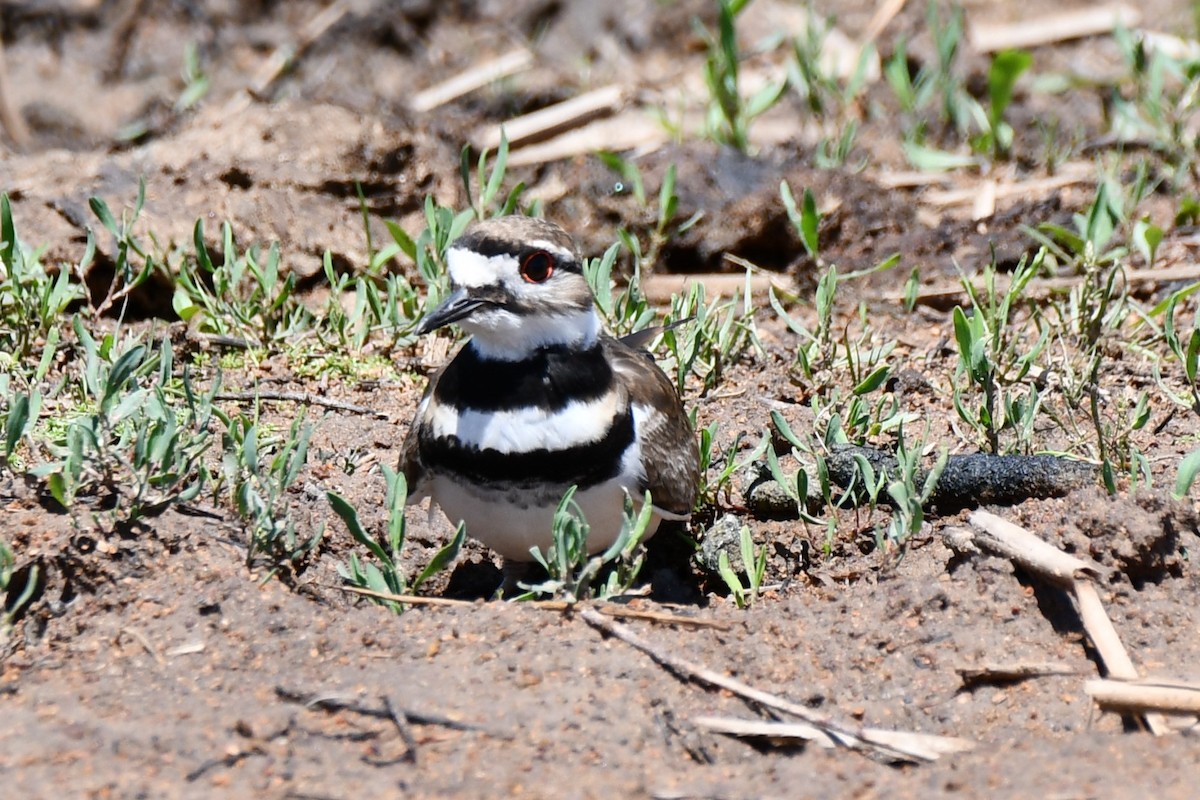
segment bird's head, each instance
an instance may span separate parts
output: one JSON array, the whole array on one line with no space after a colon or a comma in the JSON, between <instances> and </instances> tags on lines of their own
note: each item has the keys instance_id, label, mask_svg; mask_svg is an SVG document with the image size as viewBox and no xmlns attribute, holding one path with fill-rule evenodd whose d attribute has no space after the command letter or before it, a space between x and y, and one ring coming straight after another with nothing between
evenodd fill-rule
<instances>
[{"instance_id":1,"label":"bird's head","mask_svg":"<svg viewBox=\"0 0 1200 800\"><path fill-rule=\"evenodd\" d=\"M540 348L559 345L587 347L598 338L601 326L592 295L570 236L560 227L545 220L519 216L507 216L473 223L446 251L452 293L422 321L417 330L419 335L455 322L472 336L474 346L484 357L512 361L524 359Z\"/></svg>"}]
</instances>

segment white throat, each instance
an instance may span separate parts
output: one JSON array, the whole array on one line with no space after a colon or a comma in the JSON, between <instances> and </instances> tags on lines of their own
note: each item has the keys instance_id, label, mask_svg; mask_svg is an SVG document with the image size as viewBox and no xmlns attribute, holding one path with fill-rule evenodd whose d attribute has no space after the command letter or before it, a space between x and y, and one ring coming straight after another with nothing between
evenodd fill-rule
<instances>
[{"instance_id":1,"label":"white throat","mask_svg":"<svg viewBox=\"0 0 1200 800\"><path fill-rule=\"evenodd\" d=\"M585 310L577 310L558 315L521 316L502 309L479 310L459 323L460 327L472 335L472 344L480 356L491 360L520 361L530 357L539 349L552 346L562 346L575 349L587 349L596 343L602 329L600 319L593 306Z\"/></svg>"}]
</instances>

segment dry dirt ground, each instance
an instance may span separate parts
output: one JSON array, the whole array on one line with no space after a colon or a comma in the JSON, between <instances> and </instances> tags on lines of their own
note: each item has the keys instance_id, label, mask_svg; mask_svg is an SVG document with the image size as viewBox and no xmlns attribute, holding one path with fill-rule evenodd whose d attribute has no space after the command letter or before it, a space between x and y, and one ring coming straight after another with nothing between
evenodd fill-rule
<instances>
[{"instance_id":1,"label":"dry dirt ground","mask_svg":"<svg viewBox=\"0 0 1200 800\"><path fill-rule=\"evenodd\" d=\"M1119 715L1099 712L1082 685L1101 670L1070 598L997 557L955 555L941 534L965 515L934 517L903 551L876 548L873 531L888 512L841 511L834 536L801 522L753 520L741 507L741 475L723 507L740 514L769 553L769 591L746 611L735 607L720 583L665 546L654 568L655 596L629 602L713 623L706 627L627 621L662 650L855 724L965 738L975 748L931 763L892 765L849 750L726 737L697 727L697 716L765 717L759 706L684 679L569 613L480 597L496 570L486 550L471 544L428 594L478 600L470 605L412 607L400 616L341 591L336 568L357 547L329 512L324 492L334 489L358 504L371 530L383 523L381 463L394 463L424 377L445 351L422 341L375 378L305 380L277 353L227 375L231 388L312 391L374 409L380 417L310 408L317 432L292 508L303 531L329 524L319 551L284 581L247 570L244 526L228 508L202 507L206 517L173 510L121 534L101 535L76 518L48 509L22 479L4 473L4 535L22 565L41 564L46 580L0 652L0 783L9 797L657 796L662 797L1194 797L1200 776L1200 747L1187 730L1155 738ZM279 241L285 263L315 303L322 297L324 252L342 272L361 271L367 252L355 182L361 182L376 242L386 239L383 219L419 232L425 195L462 208L458 149L485 127L617 79L650 93L679 69L700 69L702 45L691 19L713 25L711 3L357 2L253 98L242 94L277 48L302 39L319 2L0 2L11 91L31 130L24 152L0 149L0 188L9 194L20 234L51 262L79 260L92 195L127 209L144 177L147 197L141 225L162 243L188 243L198 218L211 236L229 219L240 243ZM952 178L949 185L889 189L881 176L906 169L879 84L849 167L816 169L799 102L788 98L762 123L770 135L749 158L691 136L639 160L651 194L670 163L677 167L681 220L700 209L701 222L665 246L660 273L735 271L724 252L755 262L804 295L816 277L778 201L778 181L812 188L822 207L821 254L848 273L900 251L901 267L844 288L837 324L853 325L859 301L913 373L894 391L930 424L929 438L966 452L948 395L957 363L951 319L957 263L972 272L989 256L1010 267L1034 246L1020 224L1067 221L1092 200L1088 181L1002 197L990 219L973 222L968 206L927 203L934 188L980 189L977 177ZM1180 457L1195 446L1197 416L1157 405L1140 436L1156 488L1109 496L1097 487L996 511L1103 567L1100 595L1139 671L1194 679L1200 654L1198 539L1194 507L1165 499ZM756 442L776 409L799 431L813 424L808 387L793 368L797 340L765 302L755 318L765 347L731 364L712 393L689 392L701 425L720 422L720 445ZM579 156L512 169L595 256L623 225L644 236L654 219L596 158ZM419 115L406 107L414 93L524 41L537 48L536 69ZM1076 144L1104 134L1102 102L1019 93L1012 114L1020 141L1036 141L1035 121L1053 115ZM1118 62L1110 39L1093 38L1035 50L1037 72L1071 67L1096 76ZM960 668L1012 663L1060 665L1059 674L965 687ZM175 111L186 44L195 43L211 85L195 109ZM878 39L885 56L903 34L928 55L924 4L913 0ZM170 289L158 284L135 297L138 325L162 333L171 320ZM412 512L410 563L423 564L450 529ZM895 298L914 264L928 286L951 288L907 314ZM1190 31L1187 5L1155 2L1142 11L1158 30ZM866 29L874 3L837 4L837 25L853 39ZM1027 15L1026 4L971 2L969 19L1010 20ZM1195 263L1193 233L1172 228L1162 249L1177 263ZM1105 374L1111 393L1154 382L1138 366ZM102 239L89 282L102 292L111 276L111 243ZM1176 198L1159 193L1144 208L1168 228ZM1014 174L1047 175L1032 144ZM968 51L961 69L978 79L988 61ZM270 405L271 420L285 427L298 408ZM1148 280L1139 289L1152 305L1164 288ZM811 326L813 309L802 302L792 313ZM1084 4L1041 3L1038 13Z\"/></svg>"}]
</instances>

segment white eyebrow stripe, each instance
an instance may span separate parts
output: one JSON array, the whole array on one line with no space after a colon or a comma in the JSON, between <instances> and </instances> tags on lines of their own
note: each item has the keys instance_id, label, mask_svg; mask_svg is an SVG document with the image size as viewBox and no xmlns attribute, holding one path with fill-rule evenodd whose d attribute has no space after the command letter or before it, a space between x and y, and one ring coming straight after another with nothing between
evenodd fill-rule
<instances>
[{"instance_id":1,"label":"white eyebrow stripe","mask_svg":"<svg viewBox=\"0 0 1200 800\"><path fill-rule=\"evenodd\" d=\"M545 250L565 260L575 261L575 252L547 240L539 240L526 241L526 247L532 249Z\"/></svg>"},{"instance_id":2,"label":"white eyebrow stripe","mask_svg":"<svg viewBox=\"0 0 1200 800\"><path fill-rule=\"evenodd\" d=\"M504 254L489 257L468 249L451 247L447 252L448 271L453 284L466 288L478 288L497 283L507 274L517 274L516 258L510 255Z\"/></svg>"}]
</instances>

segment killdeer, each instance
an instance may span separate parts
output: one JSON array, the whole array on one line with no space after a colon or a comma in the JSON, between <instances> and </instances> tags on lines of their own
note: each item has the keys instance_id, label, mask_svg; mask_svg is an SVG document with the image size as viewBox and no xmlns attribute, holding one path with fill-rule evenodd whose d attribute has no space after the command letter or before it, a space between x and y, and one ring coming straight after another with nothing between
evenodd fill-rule
<instances>
[{"instance_id":1,"label":"killdeer","mask_svg":"<svg viewBox=\"0 0 1200 800\"><path fill-rule=\"evenodd\" d=\"M555 224L536 218L510 216L477 222L448 248L447 261L453 292L419 324L419 335L455 322L472 337L431 380L408 431L401 464L410 488L410 504L430 496L451 521L463 520L467 533L510 561L531 561L531 547L546 549L551 542L553 512L569 487L577 486L575 498L590 527L587 547L593 554L611 545L620 534L625 493L638 503L649 489L655 511L647 535L654 533L661 519L687 520L696 497L699 473L698 452L693 432L675 388L650 355L637 347L637 333L623 340L605 334L571 237Z\"/></svg>"}]
</instances>

